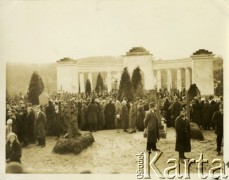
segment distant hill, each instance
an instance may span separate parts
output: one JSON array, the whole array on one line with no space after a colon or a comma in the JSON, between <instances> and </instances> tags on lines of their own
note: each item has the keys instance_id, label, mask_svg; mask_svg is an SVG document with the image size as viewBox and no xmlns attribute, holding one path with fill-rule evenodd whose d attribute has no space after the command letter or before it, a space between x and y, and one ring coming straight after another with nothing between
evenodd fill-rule
<instances>
[{"instance_id":1,"label":"distant hill","mask_svg":"<svg viewBox=\"0 0 229 180\"><path fill-rule=\"evenodd\" d=\"M51 92L56 91L56 86L57 88L56 81L56 70L55 63L45 64L38 64L18 63L7 63L6 66L6 85L7 93L10 95L19 95L20 93L25 94L27 93L28 88L33 71L37 71L40 76L41 76L44 83L45 89L46 91Z\"/></svg>"}]
</instances>

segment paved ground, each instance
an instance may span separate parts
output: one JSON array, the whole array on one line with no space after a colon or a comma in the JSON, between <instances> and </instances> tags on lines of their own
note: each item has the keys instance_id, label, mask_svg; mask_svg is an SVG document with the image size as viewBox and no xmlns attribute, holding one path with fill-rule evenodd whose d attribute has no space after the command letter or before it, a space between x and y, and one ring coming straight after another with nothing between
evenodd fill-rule
<instances>
[{"instance_id":1,"label":"paved ground","mask_svg":"<svg viewBox=\"0 0 229 180\"><path fill-rule=\"evenodd\" d=\"M95 140L92 146L88 148L78 155L71 154L65 155L54 154L52 150L56 142L55 137L47 137L47 144L45 148L38 147L34 145L30 145L22 150L23 153L22 162L25 171L29 173L81 173L87 171L98 174L107 173L131 174L136 172L137 167L136 158L136 153L144 151L146 144L146 138L143 138L143 133L141 132L130 134L124 132L118 133L114 130L106 130L93 133ZM209 131L203 131L205 140L203 141L192 140L191 144L192 146L192 152L186 154L189 158L199 159L200 153L204 153L204 157L209 159L208 165L204 165L205 172L216 165L210 165L213 158L224 158L216 155L215 135L213 130ZM157 162L157 166L162 170L172 165L167 165L166 163L169 158L178 158L177 152L174 151L175 147L175 129L169 128L167 132L167 139L161 139L157 145L158 147L163 153L161 157ZM191 172L197 172L197 165L193 164L191 167Z\"/></svg>"}]
</instances>

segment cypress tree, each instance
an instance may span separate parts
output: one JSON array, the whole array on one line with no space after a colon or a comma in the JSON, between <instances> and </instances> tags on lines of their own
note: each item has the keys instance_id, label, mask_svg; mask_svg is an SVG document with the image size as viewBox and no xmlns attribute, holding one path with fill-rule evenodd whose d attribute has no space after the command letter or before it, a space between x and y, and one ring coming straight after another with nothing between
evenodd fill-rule
<instances>
[{"instance_id":1,"label":"cypress tree","mask_svg":"<svg viewBox=\"0 0 229 180\"><path fill-rule=\"evenodd\" d=\"M197 84L191 84L189 90L188 88L187 96L188 94L188 99L189 101L193 100L195 96L200 96L200 92L197 86L195 85Z\"/></svg>"},{"instance_id":2,"label":"cypress tree","mask_svg":"<svg viewBox=\"0 0 229 180\"><path fill-rule=\"evenodd\" d=\"M87 96L90 96L91 92L91 83L89 79L87 79L85 87L85 91Z\"/></svg>"},{"instance_id":3,"label":"cypress tree","mask_svg":"<svg viewBox=\"0 0 229 180\"><path fill-rule=\"evenodd\" d=\"M190 87L187 92L186 95L187 102L185 103L187 103L186 108L187 106L187 116L190 121L190 104L192 100L193 100L195 96L200 96L200 92L197 86L195 85L197 84L191 84Z\"/></svg>"},{"instance_id":4,"label":"cypress tree","mask_svg":"<svg viewBox=\"0 0 229 180\"><path fill-rule=\"evenodd\" d=\"M118 94L118 99L121 100L125 97L129 100L132 100L133 99L133 95L132 86L129 73L127 67L125 67L122 74L119 87Z\"/></svg>"},{"instance_id":5,"label":"cypress tree","mask_svg":"<svg viewBox=\"0 0 229 180\"><path fill-rule=\"evenodd\" d=\"M39 95L43 92L44 88L44 85L42 79L36 71L34 71L31 77L31 78L28 90L28 98L29 102L30 102L34 105L38 105L39 103Z\"/></svg>"},{"instance_id":6,"label":"cypress tree","mask_svg":"<svg viewBox=\"0 0 229 180\"><path fill-rule=\"evenodd\" d=\"M101 74L99 73L97 77L96 85L95 90L95 92L99 95L101 95L103 90L104 90L104 84Z\"/></svg>"},{"instance_id":7,"label":"cypress tree","mask_svg":"<svg viewBox=\"0 0 229 180\"><path fill-rule=\"evenodd\" d=\"M133 89L134 97L139 97L143 98L145 96L144 93L143 85L142 80L141 71L139 67L136 67L133 72L133 74L131 80L132 85Z\"/></svg>"}]
</instances>

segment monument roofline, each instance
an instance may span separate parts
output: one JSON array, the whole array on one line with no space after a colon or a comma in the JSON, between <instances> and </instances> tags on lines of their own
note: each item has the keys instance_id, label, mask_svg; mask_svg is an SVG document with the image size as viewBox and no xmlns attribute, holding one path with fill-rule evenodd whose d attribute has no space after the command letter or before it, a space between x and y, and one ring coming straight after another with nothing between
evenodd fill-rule
<instances>
[{"instance_id":1,"label":"monument roofline","mask_svg":"<svg viewBox=\"0 0 229 180\"><path fill-rule=\"evenodd\" d=\"M198 50L191 55L213 55L213 53L212 52L205 49L200 49Z\"/></svg>"},{"instance_id":2,"label":"monument roofline","mask_svg":"<svg viewBox=\"0 0 229 180\"><path fill-rule=\"evenodd\" d=\"M63 58L56 62L59 63L76 63L76 60L66 57L64 58Z\"/></svg>"},{"instance_id":3,"label":"monument roofline","mask_svg":"<svg viewBox=\"0 0 229 180\"><path fill-rule=\"evenodd\" d=\"M127 53L126 51L126 56L136 56L149 55L153 55L149 53L150 52L145 49L146 48L140 47L135 47L131 48Z\"/></svg>"}]
</instances>

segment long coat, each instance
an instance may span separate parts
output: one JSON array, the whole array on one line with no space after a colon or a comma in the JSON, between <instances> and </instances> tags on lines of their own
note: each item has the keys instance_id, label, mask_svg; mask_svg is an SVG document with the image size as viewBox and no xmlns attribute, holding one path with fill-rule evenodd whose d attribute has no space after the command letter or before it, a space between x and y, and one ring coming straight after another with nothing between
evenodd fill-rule
<instances>
[{"instance_id":1,"label":"long coat","mask_svg":"<svg viewBox=\"0 0 229 180\"><path fill-rule=\"evenodd\" d=\"M128 127L129 117L128 113L128 109L126 105L122 105L120 116L121 121L124 129L127 129Z\"/></svg>"},{"instance_id":2,"label":"long coat","mask_svg":"<svg viewBox=\"0 0 229 180\"><path fill-rule=\"evenodd\" d=\"M146 112L146 115L144 120L144 124L147 130L147 142L152 142L156 143L159 138L159 133L158 122L159 120L156 114L150 110Z\"/></svg>"},{"instance_id":3,"label":"long coat","mask_svg":"<svg viewBox=\"0 0 229 180\"><path fill-rule=\"evenodd\" d=\"M178 116L180 115L180 111L182 110L182 106L180 102L176 101L171 105L171 115L173 120L175 121Z\"/></svg>"},{"instance_id":4,"label":"long coat","mask_svg":"<svg viewBox=\"0 0 229 180\"><path fill-rule=\"evenodd\" d=\"M84 129L85 129L85 127L87 124L87 113L88 109L86 104L84 104L83 106L82 104L81 115L81 122L80 127L81 125L81 130Z\"/></svg>"},{"instance_id":5,"label":"long coat","mask_svg":"<svg viewBox=\"0 0 229 180\"><path fill-rule=\"evenodd\" d=\"M99 107L98 121L98 127L99 129L103 129L105 124L104 110L105 108L103 104L99 104L100 109Z\"/></svg>"},{"instance_id":6,"label":"long coat","mask_svg":"<svg viewBox=\"0 0 229 180\"><path fill-rule=\"evenodd\" d=\"M201 120L202 116L202 110L201 106L199 102L196 102L196 103L192 105L191 117L192 121L198 123L196 124L201 125L202 123L202 118Z\"/></svg>"},{"instance_id":7,"label":"long coat","mask_svg":"<svg viewBox=\"0 0 229 180\"><path fill-rule=\"evenodd\" d=\"M27 117L28 126L27 133L29 140L35 141L34 140L36 139L35 134L35 114L34 110L31 110L27 115L26 119Z\"/></svg>"},{"instance_id":8,"label":"long coat","mask_svg":"<svg viewBox=\"0 0 229 180\"><path fill-rule=\"evenodd\" d=\"M203 124L206 125L211 123L212 114L212 110L210 104L209 103L205 103L202 110L203 116Z\"/></svg>"},{"instance_id":9,"label":"long coat","mask_svg":"<svg viewBox=\"0 0 229 180\"><path fill-rule=\"evenodd\" d=\"M137 108L137 127L139 131L143 131L144 129L144 122L143 122L145 117L145 113L143 105L138 105Z\"/></svg>"},{"instance_id":10,"label":"long coat","mask_svg":"<svg viewBox=\"0 0 229 180\"><path fill-rule=\"evenodd\" d=\"M137 117L137 108L135 104L134 104L130 107L129 116L129 128L135 128L136 127Z\"/></svg>"},{"instance_id":11,"label":"long coat","mask_svg":"<svg viewBox=\"0 0 229 180\"><path fill-rule=\"evenodd\" d=\"M26 118L28 113L27 110L20 110L18 114L16 115L17 133L18 138L19 142L22 142L25 138L27 131L27 118Z\"/></svg>"},{"instance_id":12,"label":"long coat","mask_svg":"<svg viewBox=\"0 0 229 180\"><path fill-rule=\"evenodd\" d=\"M106 126L110 127L111 124L113 126L115 121L115 113L116 109L114 104L110 102L111 103L108 103L105 107L104 113L105 117L105 122ZM113 128L115 127L111 127Z\"/></svg>"},{"instance_id":13,"label":"long coat","mask_svg":"<svg viewBox=\"0 0 229 180\"><path fill-rule=\"evenodd\" d=\"M223 133L223 114L219 111L217 111L213 114L212 121L215 125L215 133L218 135L222 135Z\"/></svg>"},{"instance_id":14,"label":"long coat","mask_svg":"<svg viewBox=\"0 0 229 180\"><path fill-rule=\"evenodd\" d=\"M19 162L20 164L21 160L20 162L21 154L21 146L18 142L14 141L12 145L13 146L10 146L10 142L7 142L6 147L6 159L10 160L8 161L11 162Z\"/></svg>"},{"instance_id":15,"label":"long coat","mask_svg":"<svg viewBox=\"0 0 229 180\"><path fill-rule=\"evenodd\" d=\"M191 136L190 123L187 118L183 117L185 116L179 115L181 116L178 116L175 122L176 136L176 140L175 151L182 152L190 152L191 150L191 144L190 140Z\"/></svg>"},{"instance_id":16,"label":"long coat","mask_svg":"<svg viewBox=\"0 0 229 180\"><path fill-rule=\"evenodd\" d=\"M45 138L45 133L47 121L46 116L44 112L40 111L36 120L36 127L35 125L36 131L36 136L39 138Z\"/></svg>"},{"instance_id":17,"label":"long coat","mask_svg":"<svg viewBox=\"0 0 229 180\"><path fill-rule=\"evenodd\" d=\"M99 111L98 107L96 103L92 103L92 101L88 106L88 115L87 120L88 118L88 124L97 124L98 115Z\"/></svg>"},{"instance_id":18,"label":"long coat","mask_svg":"<svg viewBox=\"0 0 229 180\"><path fill-rule=\"evenodd\" d=\"M170 123L171 119L171 115L170 110L169 108L171 104L170 103L167 99L164 104L162 109L164 117L165 118L167 122L167 126L170 127L171 125L171 121Z\"/></svg>"}]
</instances>

